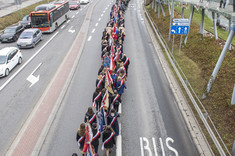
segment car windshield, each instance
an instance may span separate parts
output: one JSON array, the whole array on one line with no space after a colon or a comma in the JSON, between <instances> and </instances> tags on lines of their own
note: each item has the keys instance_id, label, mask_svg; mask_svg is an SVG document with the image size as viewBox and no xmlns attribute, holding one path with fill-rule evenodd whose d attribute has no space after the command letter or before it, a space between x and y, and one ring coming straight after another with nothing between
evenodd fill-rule
<instances>
[{"instance_id":1,"label":"car windshield","mask_svg":"<svg viewBox=\"0 0 235 156\"><path fill-rule=\"evenodd\" d=\"M32 38L33 34L32 32L23 32L20 37L20 39L27 39Z\"/></svg>"},{"instance_id":2,"label":"car windshield","mask_svg":"<svg viewBox=\"0 0 235 156\"><path fill-rule=\"evenodd\" d=\"M32 25L34 28L47 27L49 26L48 19L48 17L46 16L32 16Z\"/></svg>"},{"instance_id":3,"label":"car windshield","mask_svg":"<svg viewBox=\"0 0 235 156\"><path fill-rule=\"evenodd\" d=\"M77 2L75 2L71 1L70 4L71 5L77 5Z\"/></svg>"},{"instance_id":4,"label":"car windshield","mask_svg":"<svg viewBox=\"0 0 235 156\"><path fill-rule=\"evenodd\" d=\"M0 56L0 64L4 64L6 60L6 56Z\"/></svg>"},{"instance_id":5,"label":"car windshield","mask_svg":"<svg viewBox=\"0 0 235 156\"><path fill-rule=\"evenodd\" d=\"M4 33L15 33L16 29L14 28L6 28L4 31Z\"/></svg>"},{"instance_id":6,"label":"car windshield","mask_svg":"<svg viewBox=\"0 0 235 156\"><path fill-rule=\"evenodd\" d=\"M28 21L28 16L26 16L21 20L24 21Z\"/></svg>"}]
</instances>

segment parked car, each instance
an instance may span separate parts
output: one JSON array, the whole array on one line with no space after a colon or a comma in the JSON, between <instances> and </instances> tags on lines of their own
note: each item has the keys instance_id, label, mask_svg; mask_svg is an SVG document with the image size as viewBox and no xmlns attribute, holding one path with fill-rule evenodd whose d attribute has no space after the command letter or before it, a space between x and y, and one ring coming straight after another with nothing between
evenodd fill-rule
<instances>
[{"instance_id":1,"label":"parked car","mask_svg":"<svg viewBox=\"0 0 235 156\"><path fill-rule=\"evenodd\" d=\"M80 3L82 4L86 4L90 2L90 0L81 0Z\"/></svg>"},{"instance_id":2,"label":"parked car","mask_svg":"<svg viewBox=\"0 0 235 156\"><path fill-rule=\"evenodd\" d=\"M31 28L31 22L30 15L26 15L26 17L25 15L21 21L20 20L20 25L24 26L24 28Z\"/></svg>"},{"instance_id":3,"label":"parked car","mask_svg":"<svg viewBox=\"0 0 235 156\"><path fill-rule=\"evenodd\" d=\"M6 28L0 36L0 41L3 42L12 42L17 41L17 40L20 35L24 30L24 27L21 25L17 25L15 26L11 26Z\"/></svg>"},{"instance_id":4,"label":"parked car","mask_svg":"<svg viewBox=\"0 0 235 156\"><path fill-rule=\"evenodd\" d=\"M6 47L0 50L0 77L7 76L8 76L11 70L17 65L22 63L22 55L20 50L16 47Z\"/></svg>"},{"instance_id":5,"label":"parked car","mask_svg":"<svg viewBox=\"0 0 235 156\"><path fill-rule=\"evenodd\" d=\"M34 48L38 42L42 40L42 34L41 30L40 30L36 28L31 28L29 29L25 29L20 36L17 42L17 46L20 48Z\"/></svg>"},{"instance_id":6,"label":"parked car","mask_svg":"<svg viewBox=\"0 0 235 156\"><path fill-rule=\"evenodd\" d=\"M70 10L78 10L80 7L80 2L78 1L71 1L70 0L69 5Z\"/></svg>"}]
</instances>

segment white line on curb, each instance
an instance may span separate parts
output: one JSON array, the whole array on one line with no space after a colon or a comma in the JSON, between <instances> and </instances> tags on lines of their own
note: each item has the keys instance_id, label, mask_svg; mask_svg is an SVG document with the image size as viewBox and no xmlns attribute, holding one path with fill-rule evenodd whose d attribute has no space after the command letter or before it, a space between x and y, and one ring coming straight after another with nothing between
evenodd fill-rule
<instances>
[{"instance_id":1,"label":"white line on curb","mask_svg":"<svg viewBox=\"0 0 235 156\"><path fill-rule=\"evenodd\" d=\"M119 135L117 137L116 152L116 156L122 156L122 142L121 129L121 124L119 124Z\"/></svg>"}]
</instances>

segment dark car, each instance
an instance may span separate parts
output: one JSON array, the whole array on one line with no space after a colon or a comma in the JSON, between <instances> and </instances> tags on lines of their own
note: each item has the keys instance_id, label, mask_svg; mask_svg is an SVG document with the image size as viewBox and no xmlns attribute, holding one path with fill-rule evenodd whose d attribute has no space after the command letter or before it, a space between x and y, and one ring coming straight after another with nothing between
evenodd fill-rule
<instances>
[{"instance_id":1,"label":"dark car","mask_svg":"<svg viewBox=\"0 0 235 156\"><path fill-rule=\"evenodd\" d=\"M16 25L18 26L13 26L7 27L4 31L0 36L0 41L3 42L12 42L17 41L17 40L20 35L24 30L24 27L21 25Z\"/></svg>"},{"instance_id":2,"label":"dark car","mask_svg":"<svg viewBox=\"0 0 235 156\"><path fill-rule=\"evenodd\" d=\"M24 28L31 28L31 22L30 15L26 15L26 17L25 15L21 21L20 20L20 25L24 26Z\"/></svg>"},{"instance_id":3,"label":"dark car","mask_svg":"<svg viewBox=\"0 0 235 156\"><path fill-rule=\"evenodd\" d=\"M69 5L70 10L78 10L80 7L80 2L78 1L71 1L70 0Z\"/></svg>"}]
</instances>

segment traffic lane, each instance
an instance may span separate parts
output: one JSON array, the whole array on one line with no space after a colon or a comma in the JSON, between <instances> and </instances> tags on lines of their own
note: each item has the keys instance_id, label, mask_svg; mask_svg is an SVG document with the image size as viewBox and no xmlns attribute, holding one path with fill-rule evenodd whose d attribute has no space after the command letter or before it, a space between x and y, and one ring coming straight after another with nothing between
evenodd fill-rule
<instances>
[{"instance_id":1,"label":"traffic lane","mask_svg":"<svg viewBox=\"0 0 235 156\"><path fill-rule=\"evenodd\" d=\"M150 39L143 24L141 17L138 12L137 1L131 1L129 6L133 6L126 13L126 40L124 44L124 49L128 56L130 57L131 63L129 71L127 86L128 86L126 97L124 96L123 110L124 118L122 118L122 123L123 153L131 152L131 155L144 155L148 153L163 155L163 153L167 155L173 154L186 155L199 155L189 133L181 114L178 108L164 73L155 52ZM131 140L126 138L132 138Z\"/></svg>"},{"instance_id":2,"label":"traffic lane","mask_svg":"<svg viewBox=\"0 0 235 156\"><path fill-rule=\"evenodd\" d=\"M70 155L73 153L80 153L76 140L76 134L79 127L82 122L84 122L84 118L88 107L92 105L92 96L95 89L95 81L98 75L97 74L99 68L101 64L100 53L101 55L101 50L100 40L103 32L95 31L93 34L92 32L94 24L98 21L94 20L91 20L88 36L92 33L92 39L92 40L86 42L83 53L79 62L77 69L70 86L66 94L66 96L54 121L41 150L40 155L44 156L45 155ZM98 19L101 14L96 14L96 11L103 8L108 2L101 0L94 9L93 15L94 19ZM103 155L105 151L101 151L101 146L99 149L99 154ZM115 151L110 154L115 155ZM102 4L102 8L98 5ZM100 139L100 146L102 143ZM105 24L106 25L108 21L106 21Z\"/></svg>"},{"instance_id":3,"label":"traffic lane","mask_svg":"<svg viewBox=\"0 0 235 156\"><path fill-rule=\"evenodd\" d=\"M1 86L8 80L9 80L12 75L20 69L20 66L21 66L35 54L41 47L45 45L52 36L58 31L63 29L67 26L69 22L74 20L80 18L79 16L82 16L79 14L84 14L85 11L86 13L86 8L85 10L83 6L81 9L82 10L72 11L70 12L71 16L70 20L65 22L59 28L59 29L54 32L50 34L43 34L43 40L38 43L35 48L21 49L20 49L22 53L23 57L23 60L21 65L15 67L10 73L11 74L7 77L4 77L0 78L0 86ZM1 48L12 46L17 47L16 42L12 42L14 43L4 43L0 44L0 48L3 49ZM70 31L70 32L74 33L72 28Z\"/></svg>"},{"instance_id":4,"label":"traffic lane","mask_svg":"<svg viewBox=\"0 0 235 156\"><path fill-rule=\"evenodd\" d=\"M65 30L61 30L61 32L51 41L50 46L46 46L38 56L31 62L25 68L7 87L2 90L0 96L3 101L1 99L1 104L0 108L1 112L0 119L0 125L1 135L0 137L2 141L0 141L1 147L1 153L5 153L8 148L26 119L29 114L47 86L51 78L60 64L72 44L77 32L80 28L84 18L83 14L81 14L81 19L77 19L68 23L71 25L74 23L76 31L72 34L68 31L70 27L64 27ZM27 78L32 72L41 62L42 64L38 70L34 74L35 76L40 75L40 81L30 88L31 83L26 80ZM67 38L66 42L63 41ZM56 32L52 33L55 34Z\"/></svg>"}]
</instances>

